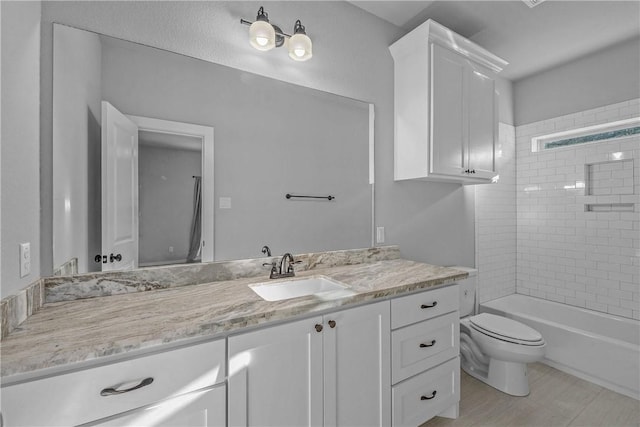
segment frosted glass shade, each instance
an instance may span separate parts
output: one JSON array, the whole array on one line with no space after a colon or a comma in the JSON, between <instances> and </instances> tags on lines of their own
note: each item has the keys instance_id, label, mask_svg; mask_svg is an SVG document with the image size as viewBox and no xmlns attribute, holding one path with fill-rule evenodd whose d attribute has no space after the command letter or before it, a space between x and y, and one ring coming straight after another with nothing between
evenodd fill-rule
<instances>
[{"instance_id":1,"label":"frosted glass shade","mask_svg":"<svg viewBox=\"0 0 640 427\"><path fill-rule=\"evenodd\" d=\"M275 31L272 25L265 21L256 21L251 24L249 31L250 35L250 44L259 51L267 51L275 47Z\"/></svg>"},{"instance_id":2,"label":"frosted glass shade","mask_svg":"<svg viewBox=\"0 0 640 427\"><path fill-rule=\"evenodd\" d=\"M289 52L289 56L294 60L299 61L306 61L312 57L312 43L310 39L306 34L302 33L297 33L292 36L289 40L288 48Z\"/></svg>"}]
</instances>

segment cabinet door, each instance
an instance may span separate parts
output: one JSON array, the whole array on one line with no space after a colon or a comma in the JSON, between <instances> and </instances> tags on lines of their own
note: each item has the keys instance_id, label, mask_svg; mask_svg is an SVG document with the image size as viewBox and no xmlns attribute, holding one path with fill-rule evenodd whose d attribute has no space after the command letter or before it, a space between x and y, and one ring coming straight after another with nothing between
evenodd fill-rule
<instances>
[{"instance_id":1,"label":"cabinet door","mask_svg":"<svg viewBox=\"0 0 640 427\"><path fill-rule=\"evenodd\" d=\"M315 325L321 325L322 319L318 317L267 328L229 338L228 416L229 426L258 426L262 427L275 426L319 426L323 424L322 379L322 333L315 330Z\"/></svg>"},{"instance_id":2,"label":"cabinet door","mask_svg":"<svg viewBox=\"0 0 640 427\"><path fill-rule=\"evenodd\" d=\"M476 178L492 178L495 174L495 141L497 140L498 124L497 98L494 78L491 73L484 70L480 67L476 66L468 72L468 89L469 131L468 168L473 171L472 176Z\"/></svg>"},{"instance_id":3,"label":"cabinet door","mask_svg":"<svg viewBox=\"0 0 640 427\"><path fill-rule=\"evenodd\" d=\"M430 146L431 156L430 173L437 174L463 176L465 157L464 147L466 143L467 136L465 100L466 68L466 60L462 57L437 45L431 43L431 124Z\"/></svg>"},{"instance_id":4,"label":"cabinet door","mask_svg":"<svg viewBox=\"0 0 640 427\"><path fill-rule=\"evenodd\" d=\"M324 316L324 363L325 379L324 384L325 426L389 426L391 422L390 347L390 302L385 301Z\"/></svg>"},{"instance_id":5,"label":"cabinet door","mask_svg":"<svg viewBox=\"0 0 640 427\"><path fill-rule=\"evenodd\" d=\"M167 427L171 426L190 427L224 427L226 423L226 398L224 385L193 392L133 411L121 416L114 417L105 421L87 424L84 426L107 427L132 427L136 426L155 427Z\"/></svg>"}]
</instances>

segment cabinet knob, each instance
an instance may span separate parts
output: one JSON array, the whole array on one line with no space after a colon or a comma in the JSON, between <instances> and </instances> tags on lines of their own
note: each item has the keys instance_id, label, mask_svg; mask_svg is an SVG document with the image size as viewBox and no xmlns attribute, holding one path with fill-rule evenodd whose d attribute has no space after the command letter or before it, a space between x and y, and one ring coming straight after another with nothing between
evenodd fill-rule
<instances>
[{"instance_id":1,"label":"cabinet knob","mask_svg":"<svg viewBox=\"0 0 640 427\"><path fill-rule=\"evenodd\" d=\"M435 301L431 304L422 304L420 308L423 309L432 308L436 306L437 305L437 301Z\"/></svg>"},{"instance_id":2,"label":"cabinet knob","mask_svg":"<svg viewBox=\"0 0 640 427\"><path fill-rule=\"evenodd\" d=\"M433 340L429 343L422 343L418 346L421 348L426 348L434 346L436 342L435 338L434 340Z\"/></svg>"},{"instance_id":3,"label":"cabinet knob","mask_svg":"<svg viewBox=\"0 0 640 427\"><path fill-rule=\"evenodd\" d=\"M116 254L115 256L112 252L110 255L110 262L118 261L118 262L122 260L122 258L121 254Z\"/></svg>"},{"instance_id":4,"label":"cabinet knob","mask_svg":"<svg viewBox=\"0 0 640 427\"><path fill-rule=\"evenodd\" d=\"M323 330L323 326L321 324L317 324L315 325L315 329L317 332L321 332Z\"/></svg>"},{"instance_id":5,"label":"cabinet knob","mask_svg":"<svg viewBox=\"0 0 640 427\"><path fill-rule=\"evenodd\" d=\"M336 324L337 323L333 320L329 320L328 323L330 327L331 328L335 328Z\"/></svg>"},{"instance_id":6,"label":"cabinet knob","mask_svg":"<svg viewBox=\"0 0 640 427\"><path fill-rule=\"evenodd\" d=\"M420 399L421 400L430 400L434 398L436 396L437 392L438 391L434 390L431 395L432 396L426 396L422 395Z\"/></svg>"}]
</instances>

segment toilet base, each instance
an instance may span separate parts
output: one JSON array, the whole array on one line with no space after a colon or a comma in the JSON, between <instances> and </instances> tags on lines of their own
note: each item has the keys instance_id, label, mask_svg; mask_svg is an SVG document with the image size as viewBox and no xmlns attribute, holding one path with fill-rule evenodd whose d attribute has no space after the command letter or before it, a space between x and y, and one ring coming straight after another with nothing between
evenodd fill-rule
<instances>
[{"instance_id":1,"label":"toilet base","mask_svg":"<svg viewBox=\"0 0 640 427\"><path fill-rule=\"evenodd\" d=\"M490 359L488 373L476 370L472 368L465 363L461 364L462 369L468 374L498 390L510 395L517 396L527 396L529 393L527 363L508 362L495 359Z\"/></svg>"}]
</instances>

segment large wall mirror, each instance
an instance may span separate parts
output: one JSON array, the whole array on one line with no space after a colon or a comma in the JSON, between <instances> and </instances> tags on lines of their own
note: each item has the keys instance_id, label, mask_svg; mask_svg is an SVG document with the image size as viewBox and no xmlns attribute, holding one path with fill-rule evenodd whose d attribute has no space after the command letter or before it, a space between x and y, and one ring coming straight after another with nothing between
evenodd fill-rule
<instances>
[{"instance_id":1,"label":"large wall mirror","mask_svg":"<svg viewBox=\"0 0 640 427\"><path fill-rule=\"evenodd\" d=\"M183 263L260 257L262 245L270 245L275 255L372 246L373 216L373 106L369 103L290 84L182 55L54 23L53 118L53 259L54 275ZM119 247L123 242L135 246L133 253ZM286 194L326 198L286 198Z\"/></svg>"}]
</instances>

